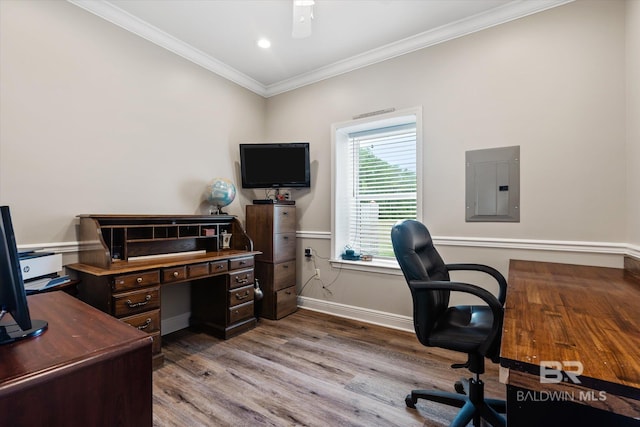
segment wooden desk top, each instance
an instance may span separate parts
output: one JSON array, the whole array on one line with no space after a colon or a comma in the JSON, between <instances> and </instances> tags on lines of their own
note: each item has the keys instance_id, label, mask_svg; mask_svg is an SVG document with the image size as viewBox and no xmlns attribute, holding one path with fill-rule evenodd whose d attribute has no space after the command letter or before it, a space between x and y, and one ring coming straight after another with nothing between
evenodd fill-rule
<instances>
[{"instance_id":1,"label":"wooden desk top","mask_svg":"<svg viewBox=\"0 0 640 427\"><path fill-rule=\"evenodd\" d=\"M584 368L578 388L601 390L611 394L636 401L640 400L640 279L621 269L526 261L511 260L510 265L501 350L501 366L509 369L507 384L514 384L518 382L530 389L547 390L557 387L573 387L574 383L540 384L540 361L580 361ZM633 409L626 408L624 413L640 416L640 405L632 401Z\"/></svg>"},{"instance_id":2,"label":"wooden desk top","mask_svg":"<svg viewBox=\"0 0 640 427\"><path fill-rule=\"evenodd\" d=\"M40 336L0 346L0 398L22 382L30 378L39 378L46 374L55 372L65 366L78 365L85 363L90 363L108 353L128 350L132 347L147 345L151 348L151 336L96 309L61 291L27 296L31 318L46 320L49 324L47 330Z\"/></svg>"},{"instance_id":3,"label":"wooden desk top","mask_svg":"<svg viewBox=\"0 0 640 427\"><path fill-rule=\"evenodd\" d=\"M191 264L203 262L217 261L258 255L262 253L259 251L249 251L243 250L230 249L221 251L202 253L204 254L191 254L183 255L177 254L170 256L152 259L153 260L124 261L114 262L110 268L106 268L80 263L65 265L70 269L87 273L97 276L103 276L115 274L120 274L158 268L168 268L186 264Z\"/></svg>"}]
</instances>

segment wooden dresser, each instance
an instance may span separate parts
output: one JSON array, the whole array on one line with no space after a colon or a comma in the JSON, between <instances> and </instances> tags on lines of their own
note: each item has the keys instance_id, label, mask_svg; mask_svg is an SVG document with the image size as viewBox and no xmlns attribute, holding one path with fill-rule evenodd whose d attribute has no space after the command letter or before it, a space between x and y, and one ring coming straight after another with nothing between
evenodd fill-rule
<instances>
[{"instance_id":1,"label":"wooden dresser","mask_svg":"<svg viewBox=\"0 0 640 427\"><path fill-rule=\"evenodd\" d=\"M93 306L153 336L154 366L159 366L163 360L161 349L161 286L190 281L192 297L190 325L221 338L226 339L256 326L254 311L254 257L253 244L235 217L227 215L80 215L80 236L81 240L80 263L66 265L80 280L77 297ZM230 248L223 248L223 234L231 234Z\"/></svg>"},{"instance_id":2,"label":"wooden dresser","mask_svg":"<svg viewBox=\"0 0 640 427\"><path fill-rule=\"evenodd\" d=\"M247 205L246 210L246 220L247 232L254 241L255 249L262 253L256 256L255 274L264 293L261 316L270 319L279 319L296 311L297 307L296 278L296 207L291 205L263 204L265 205Z\"/></svg>"},{"instance_id":3,"label":"wooden dresser","mask_svg":"<svg viewBox=\"0 0 640 427\"><path fill-rule=\"evenodd\" d=\"M152 366L150 337L60 291L29 296L28 301L31 317L48 321L48 329L40 336L0 346L0 411L4 424L15 427L60 426L108 426L139 427L152 425Z\"/></svg>"}]
</instances>

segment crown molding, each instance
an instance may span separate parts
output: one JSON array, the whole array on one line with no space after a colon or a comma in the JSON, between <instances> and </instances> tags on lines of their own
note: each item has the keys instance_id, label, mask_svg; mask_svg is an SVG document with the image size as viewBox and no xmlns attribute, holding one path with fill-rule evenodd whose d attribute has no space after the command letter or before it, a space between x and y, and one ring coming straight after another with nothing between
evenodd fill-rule
<instances>
[{"instance_id":1,"label":"crown molding","mask_svg":"<svg viewBox=\"0 0 640 427\"><path fill-rule=\"evenodd\" d=\"M575 0L515 0L505 5L477 15L383 46L353 57L307 73L269 85L265 85L235 69L119 8L107 1L93 0L66 0L71 3L184 58L265 98L289 91L361 68L460 37L574 1Z\"/></svg>"},{"instance_id":2,"label":"crown molding","mask_svg":"<svg viewBox=\"0 0 640 427\"><path fill-rule=\"evenodd\" d=\"M265 86L237 70L150 24L130 14L107 1L91 0L66 0L69 2L110 22L157 45L170 51L220 76L264 97L267 95Z\"/></svg>"},{"instance_id":3,"label":"crown molding","mask_svg":"<svg viewBox=\"0 0 640 427\"><path fill-rule=\"evenodd\" d=\"M266 86L266 97L270 97L374 64L467 35L511 21L574 1L575 0L516 0L503 6L404 39L397 42L391 43L350 58L286 80Z\"/></svg>"}]
</instances>

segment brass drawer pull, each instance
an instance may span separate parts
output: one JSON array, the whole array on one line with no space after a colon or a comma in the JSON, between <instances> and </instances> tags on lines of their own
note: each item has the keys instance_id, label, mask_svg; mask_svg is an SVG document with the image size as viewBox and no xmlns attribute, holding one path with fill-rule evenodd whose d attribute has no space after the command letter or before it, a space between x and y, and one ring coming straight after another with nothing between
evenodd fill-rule
<instances>
[{"instance_id":1,"label":"brass drawer pull","mask_svg":"<svg viewBox=\"0 0 640 427\"><path fill-rule=\"evenodd\" d=\"M224 266L220 264L216 265L215 268L219 270L224 268Z\"/></svg>"},{"instance_id":2,"label":"brass drawer pull","mask_svg":"<svg viewBox=\"0 0 640 427\"><path fill-rule=\"evenodd\" d=\"M130 300L128 299L126 302L127 306L130 308L134 308L148 304L152 297L150 294L147 294L145 298L145 301L134 303Z\"/></svg>"},{"instance_id":3,"label":"brass drawer pull","mask_svg":"<svg viewBox=\"0 0 640 427\"><path fill-rule=\"evenodd\" d=\"M149 327L150 326L152 321L151 318L147 318L144 324L137 327L138 330L143 330Z\"/></svg>"},{"instance_id":4,"label":"brass drawer pull","mask_svg":"<svg viewBox=\"0 0 640 427\"><path fill-rule=\"evenodd\" d=\"M242 260L240 262L239 260L239 265L245 265L246 263L246 261Z\"/></svg>"},{"instance_id":5,"label":"brass drawer pull","mask_svg":"<svg viewBox=\"0 0 640 427\"><path fill-rule=\"evenodd\" d=\"M236 282L239 283L247 283L249 281L248 276L245 276L245 277L241 279L242 278L236 277Z\"/></svg>"},{"instance_id":6,"label":"brass drawer pull","mask_svg":"<svg viewBox=\"0 0 640 427\"><path fill-rule=\"evenodd\" d=\"M236 293L235 296L237 300L242 300L248 298L250 295L251 294L249 290L247 290L244 295L240 295L239 293Z\"/></svg>"}]
</instances>

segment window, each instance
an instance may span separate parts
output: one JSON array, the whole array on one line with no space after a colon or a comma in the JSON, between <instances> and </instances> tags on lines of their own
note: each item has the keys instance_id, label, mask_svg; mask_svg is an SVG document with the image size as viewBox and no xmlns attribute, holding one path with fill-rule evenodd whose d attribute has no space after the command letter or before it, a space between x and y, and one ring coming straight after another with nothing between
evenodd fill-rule
<instances>
[{"instance_id":1,"label":"window","mask_svg":"<svg viewBox=\"0 0 640 427\"><path fill-rule=\"evenodd\" d=\"M377 260L394 260L394 256L389 233L394 223L402 219L421 219L421 166L420 162L421 144L421 109L413 109L335 125L333 142L334 158L333 206L332 257L337 260L347 247L358 253L371 255Z\"/></svg>"}]
</instances>

